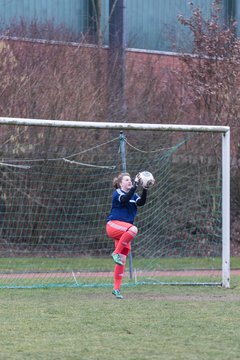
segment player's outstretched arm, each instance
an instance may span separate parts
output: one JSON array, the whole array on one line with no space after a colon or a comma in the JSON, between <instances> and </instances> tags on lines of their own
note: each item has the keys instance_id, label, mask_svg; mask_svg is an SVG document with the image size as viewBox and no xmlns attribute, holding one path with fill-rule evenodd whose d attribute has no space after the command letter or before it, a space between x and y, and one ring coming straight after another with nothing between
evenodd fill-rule
<instances>
[{"instance_id":1,"label":"player's outstretched arm","mask_svg":"<svg viewBox=\"0 0 240 360\"><path fill-rule=\"evenodd\" d=\"M141 206L145 205L147 198L147 189L145 188L143 188L141 196L136 202L137 206Z\"/></svg>"}]
</instances>

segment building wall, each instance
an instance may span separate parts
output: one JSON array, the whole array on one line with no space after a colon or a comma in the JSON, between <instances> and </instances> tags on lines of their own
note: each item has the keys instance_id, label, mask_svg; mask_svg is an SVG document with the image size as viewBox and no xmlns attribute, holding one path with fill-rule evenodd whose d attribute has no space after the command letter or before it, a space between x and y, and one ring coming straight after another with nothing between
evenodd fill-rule
<instances>
[{"instance_id":1,"label":"building wall","mask_svg":"<svg viewBox=\"0 0 240 360\"><path fill-rule=\"evenodd\" d=\"M39 22L53 21L56 26L64 24L65 27L77 34L84 32L87 26L88 6L88 0L0 0L0 23L3 30L7 29L11 23L17 23L22 19L29 23L33 20L37 20Z\"/></svg>"},{"instance_id":2,"label":"building wall","mask_svg":"<svg viewBox=\"0 0 240 360\"><path fill-rule=\"evenodd\" d=\"M168 1L162 0L132 0L130 1L126 1L126 14L127 40L128 46L135 48L166 51L175 51L179 49L189 51L191 47L191 40L189 32L179 23L177 19L180 14L186 17L190 17L190 10L189 1L169 0ZM195 0L194 5L201 7L203 14L208 18L210 14L212 0Z\"/></svg>"},{"instance_id":3,"label":"building wall","mask_svg":"<svg viewBox=\"0 0 240 360\"><path fill-rule=\"evenodd\" d=\"M189 0L124 0L125 7L124 12L125 24L124 28L125 38L125 42L128 47L151 50L170 51L191 51L191 36L187 29L178 22L177 17L181 15L189 18L190 12ZM0 0L0 22L3 32L8 28L10 23L17 23L20 19L24 19L29 23L34 19L40 22L53 21L56 26L63 25L70 31L76 34L76 39L81 38L84 34L89 41L96 41L96 37L92 36L92 31L96 31L96 21L100 24L101 32L101 38L104 45L108 45L109 5L109 0L4 0ZM223 10L223 18L236 13L237 18L240 13L240 5L233 0L222 0ZM193 0L194 6L198 6L202 9L202 13L206 18L210 16L212 0ZM96 19L94 12L94 8L99 7L99 12ZM86 36L90 31L91 37Z\"/></svg>"}]
</instances>

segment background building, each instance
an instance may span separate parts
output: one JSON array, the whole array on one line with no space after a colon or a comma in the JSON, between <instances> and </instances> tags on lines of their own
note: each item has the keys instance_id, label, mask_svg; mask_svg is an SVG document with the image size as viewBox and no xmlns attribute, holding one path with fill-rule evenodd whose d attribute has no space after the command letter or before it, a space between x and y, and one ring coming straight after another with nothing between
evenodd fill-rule
<instances>
[{"instance_id":1,"label":"background building","mask_svg":"<svg viewBox=\"0 0 240 360\"><path fill-rule=\"evenodd\" d=\"M190 34L177 20L179 15L186 17L190 16L190 6L188 0L75 0L0 0L0 18L1 32L7 34L9 29L15 27L16 31L14 35L18 35L19 29L15 26L20 23L31 26L35 22L46 27L46 23L53 25L62 29L66 29L71 35L71 40L76 41L84 39L90 43L99 43L105 45L109 45L109 20L112 10L115 6L120 4L118 11L122 13L123 18L124 44L128 47L140 49L163 51L169 52L182 50L187 51L191 51L191 38ZM239 19L240 14L240 6L236 0L222 0L221 4L223 21L233 18ZM201 8L204 16L208 17L211 12L211 6L214 0L192 0L193 5ZM46 30L34 35L33 29L28 29L30 36L49 39L49 34ZM59 37L57 40L64 40Z\"/></svg>"}]
</instances>

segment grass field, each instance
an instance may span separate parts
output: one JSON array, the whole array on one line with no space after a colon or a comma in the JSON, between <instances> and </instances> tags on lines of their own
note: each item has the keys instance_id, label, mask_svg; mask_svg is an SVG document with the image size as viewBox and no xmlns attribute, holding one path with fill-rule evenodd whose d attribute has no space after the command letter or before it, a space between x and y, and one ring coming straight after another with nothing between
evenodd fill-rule
<instances>
[{"instance_id":1,"label":"grass field","mask_svg":"<svg viewBox=\"0 0 240 360\"><path fill-rule=\"evenodd\" d=\"M0 289L5 288L26 288L33 287L37 288L50 287L57 287L61 286L66 287L105 286L112 287L112 281L113 262L109 255L107 258L80 257L72 258L53 258L21 257L1 258L0 263ZM129 263L126 267L124 281L127 285L147 283L191 283L191 275L193 283L210 283L221 284L221 257L201 258L196 258L186 257L184 258L148 258L134 258L133 265L132 279L129 276ZM230 260L232 269L237 269L240 262L240 257L234 257ZM181 271L180 275L175 272Z\"/></svg>"},{"instance_id":2,"label":"grass field","mask_svg":"<svg viewBox=\"0 0 240 360\"><path fill-rule=\"evenodd\" d=\"M8 272L31 271L35 269L39 271L63 271L63 269L77 269L81 268L85 270L90 269L95 269L95 271L108 270L112 271L113 267L112 259L109 255L107 258L92 258L86 257L78 258L80 257L72 258L57 258L59 259L30 257L22 258L13 257L9 258L1 258L0 265L0 271ZM184 258L164 258L154 259L154 269L157 270L178 270L195 268L196 269L202 269L221 268L221 257L201 258L196 258L186 257ZM149 268L152 264L152 259L138 259L134 259L134 267L141 267L143 262L145 268ZM231 262L232 269L233 268L239 267L240 257L232 257Z\"/></svg>"},{"instance_id":3,"label":"grass field","mask_svg":"<svg viewBox=\"0 0 240 360\"><path fill-rule=\"evenodd\" d=\"M237 276L231 278L231 289L224 289L220 287L188 286L150 286L128 287L123 289L124 300L116 300L111 294L111 288L90 289L76 288L30 289L1 289L0 294L0 313L1 325L0 348L0 358L8 360L47 359L119 360L123 358L127 360L173 360L193 360L197 359L232 360L240 358L240 280Z\"/></svg>"}]
</instances>

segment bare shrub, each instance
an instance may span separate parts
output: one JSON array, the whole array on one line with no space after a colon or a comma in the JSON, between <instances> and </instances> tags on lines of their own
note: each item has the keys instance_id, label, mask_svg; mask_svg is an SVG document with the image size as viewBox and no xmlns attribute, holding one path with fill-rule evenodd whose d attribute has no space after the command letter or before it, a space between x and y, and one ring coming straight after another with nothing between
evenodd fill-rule
<instances>
[{"instance_id":1,"label":"bare shrub","mask_svg":"<svg viewBox=\"0 0 240 360\"><path fill-rule=\"evenodd\" d=\"M78 35L71 31L63 24L56 25L54 22L54 19L46 21L40 21L36 18L33 18L29 23L22 17L19 19L13 19L8 25L7 29L3 30L2 31L5 36L22 38L37 39L50 40L70 42L79 42L79 35Z\"/></svg>"},{"instance_id":2,"label":"bare shrub","mask_svg":"<svg viewBox=\"0 0 240 360\"><path fill-rule=\"evenodd\" d=\"M96 58L95 53L99 51L96 49L90 52L87 48L81 47L73 47L52 45L10 41L3 48L1 52L1 64L0 70L2 81L0 85L1 98L0 105L1 114L7 116L53 119L76 119L74 120L97 118L101 116L102 106L98 105L104 103L104 79L105 75L100 65L101 72L97 67L96 60L101 64L103 54L98 53Z\"/></svg>"},{"instance_id":3,"label":"bare shrub","mask_svg":"<svg viewBox=\"0 0 240 360\"><path fill-rule=\"evenodd\" d=\"M181 115L181 107L179 103L179 88L176 83L174 74L170 70L166 63L159 61L160 57L158 56L145 56L144 61L138 62L136 57L128 55L129 57L127 71L127 78L128 80L126 92L126 96L128 100L128 115L129 119L138 122L174 123L178 122Z\"/></svg>"},{"instance_id":4,"label":"bare shrub","mask_svg":"<svg viewBox=\"0 0 240 360\"><path fill-rule=\"evenodd\" d=\"M193 36L193 55L183 54L182 57L185 67L184 73L181 79L181 84L194 107L194 113L197 118L199 124L223 124L235 125L239 118L239 109L240 103L239 98L240 48L240 44L239 39L235 36L236 24L232 21L229 26L222 22L220 0L214 0L212 6L211 18L207 19L204 18L200 8L196 8L191 4L192 15L188 20L179 15L179 21L191 31Z\"/></svg>"},{"instance_id":5,"label":"bare shrub","mask_svg":"<svg viewBox=\"0 0 240 360\"><path fill-rule=\"evenodd\" d=\"M193 55L182 54L182 59L185 69L183 73L177 73L177 77L186 97L188 98L192 108L192 112L198 124L225 125L231 126L232 132L231 138L232 142L231 210L232 218L232 241L239 244L239 209L240 199L239 184L240 180L239 165L239 135L240 85L239 81L240 73L240 42L236 35L236 23L232 21L225 25L222 20L221 0L214 0L212 4L212 9L210 19L204 19L200 8L190 4L192 13L191 17L187 19L179 15L179 21L191 31L193 36Z\"/></svg>"}]
</instances>

